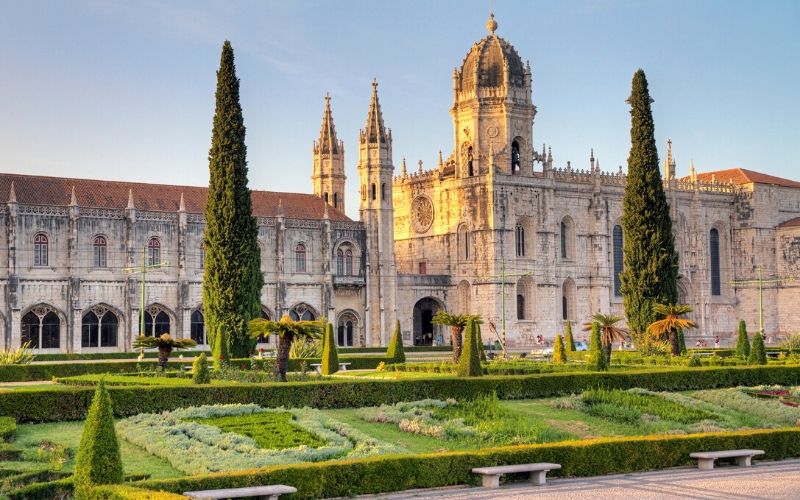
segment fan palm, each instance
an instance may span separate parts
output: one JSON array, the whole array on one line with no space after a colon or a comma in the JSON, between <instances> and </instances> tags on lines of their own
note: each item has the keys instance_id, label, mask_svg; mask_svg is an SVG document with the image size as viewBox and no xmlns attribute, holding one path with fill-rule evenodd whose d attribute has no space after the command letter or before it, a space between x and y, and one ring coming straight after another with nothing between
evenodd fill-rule
<instances>
[{"instance_id":1,"label":"fan palm","mask_svg":"<svg viewBox=\"0 0 800 500\"><path fill-rule=\"evenodd\" d=\"M647 331L651 336L661 339L667 337L670 343L673 355L680 355L679 331L697 327L696 323L692 320L680 317L693 311L690 305L678 304L653 304L653 312L657 315L664 317L650 324Z\"/></svg>"},{"instance_id":2,"label":"fan palm","mask_svg":"<svg viewBox=\"0 0 800 500\"><path fill-rule=\"evenodd\" d=\"M444 326L449 326L451 329L451 335L453 347L453 363L458 364L463 344L462 335L465 328L469 321L474 319L479 324L482 322L479 315L459 314L453 314L440 310L432 318L432 323Z\"/></svg>"},{"instance_id":3,"label":"fan palm","mask_svg":"<svg viewBox=\"0 0 800 500\"><path fill-rule=\"evenodd\" d=\"M608 315L597 312L592 317L592 321L583 324L583 331L592 331L592 323L596 322L599 324L601 335L601 343L603 347L603 351L607 361L610 361L613 342L618 341L627 341L629 338L629 330L616 324L625 318L613 315Z\"/></svg>"},{"instance_id":4,"label":"fan palm","mask_svg":"<svg viewBox=\"0 0 800 500\"><path fill-rule=\"evenodd\" d=\"M166 368L169 356L174 349L182 349L197 346L196 342L190 339L178 339L174 338L168 333L164 333L159 336L152 336L154 337L140 335L134 342L133 348L158 348L158 363L161 368Z\"/></svg>"},{"instance_id":5,"label":"fan palm","mask_svg":"<svg viewBox=\"0 0 800 500\"><path fill-rule=\"evenodd\" d=\"M276 363L276 375L282 381L286 381L286 374L288 366L289 354L292 343L296 340L305 341L321 337L324 323L319 321L294 321L286 314L278 322L260 318L251 320L249 324L249 333L251 337L266 336L270 334L277 335L279 339Z\"/></svg>"}]
</instances>

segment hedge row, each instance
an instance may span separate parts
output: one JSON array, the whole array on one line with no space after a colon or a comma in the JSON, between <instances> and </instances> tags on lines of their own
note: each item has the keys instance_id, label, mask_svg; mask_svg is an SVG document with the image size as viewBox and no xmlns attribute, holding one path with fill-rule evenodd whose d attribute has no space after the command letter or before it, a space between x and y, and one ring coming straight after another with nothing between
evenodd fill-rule
<instances>
[{"instance_id":1,"label":"hedge row","mask_svg":"<svg viewBox=\"0 0 800 500\"><path fill-rule=\"evenodd\" d=\"M324 380L320 381L258 384L223 384L207 386L145 387L109 387L115 414L120 417L146 412L156 412L197 405L239 403L254 403L266 407L292 407L339 408L371 406L424 399L468 399L494 392L502 399L527 399L574 393L597 387L626 389L636 387L658 391L670 391L769 384L800 385L800 367L778 366L748 366L746 367L639 370L621 372L600 372L560 373L513 376L489 376L467 379L444 377L410 380ZM84 418L94 390L83 387L55 388L42 390L19 389L0 393L0 414L15 417L18 423L79 420Z\"/></svg>"},{"instance_id":2,"label":"hedge row","mask_svg":"<svg viewBox=\"0 0 800 500\"><path fill-rule=\"evenodd\" d=\"M132 352L76 353L35 354L34 361L61 361L84 360L130 359L134 360L138 358L140 354L138 350ZM172 352L172 357L176 357L182 355L186 357L194 357L204 352L208 355L208 351L198 350L180 350ZM144 352L144 357L148 359L155 359L159 356L157 350L147 351Z\"/></svg>"},{"instance_id":3,"label":"hedge row","mask_svg":"<svg viewBox=\"0 0 800 500\"><path fill-rule=\"evenodd\" d=\"M5 416L0 416L0 442L5 441L9 441L15 435L16 429L16 422L14 418Z\"/></svg>"},{"instance_id":4,"label":"hedge row","mask_svg":"<svg viewBox=\"0 0 800 500\"><path fill-rule=\"evenodd\" d=\"M108 362L41 364L15 365L0 365L0 382L47 381L55 377L62 377L102 373L125 373L141 371L142 365L156 367L154 359L143 362ZM177 369L186 364L179 362L170 362L169 367Z\"/></svg>"}]
</instances>

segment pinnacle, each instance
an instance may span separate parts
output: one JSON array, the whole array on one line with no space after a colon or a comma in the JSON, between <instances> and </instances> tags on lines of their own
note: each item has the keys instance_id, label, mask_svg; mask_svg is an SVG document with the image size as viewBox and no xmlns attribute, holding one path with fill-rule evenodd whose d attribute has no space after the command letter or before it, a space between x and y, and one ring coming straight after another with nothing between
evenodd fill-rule
<instances>
[{"instance_id":1,"label":"pinnacle","mask_svg":"<svg viewBox=\"0 0 800 500\"><path fill-rule=\"evenodd\" d=\"M319 146L321 153L333 153L335 154L339 152L338 143L330 105L330 95L326 92L325 100L325 104L318 146Z\"/></svg>"},{"instance_id":2,"label":"pinnacle","mask_svg":"<svg viewBox=\"0 0 800 500\"><path fill-rule=\"evenodd\" d=\"M364 134L368 143L386 142L386 129L385 129L377 91L378 84L376 79L373 79L372 86L372 94Z\"/></svg>"}]
</instances>

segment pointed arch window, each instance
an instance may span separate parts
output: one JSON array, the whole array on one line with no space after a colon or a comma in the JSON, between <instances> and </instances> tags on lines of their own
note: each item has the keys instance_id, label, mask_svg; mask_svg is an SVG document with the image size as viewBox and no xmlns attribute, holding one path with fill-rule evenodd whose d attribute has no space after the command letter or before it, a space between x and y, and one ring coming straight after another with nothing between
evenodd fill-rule
<instances>
[{"instance_id":1,"label":"pointed arch window","mask_svg":"<svg viewBox=\"0 0 800 500\"><path fill-rule=\"evenodd\" d=\"M623 236L623 231L621 225L615 225L613 229L613 243L613 277L614 295L618 297L621 296L621 280L620 276L624 269Z\"/></svg>"},{"instance_id":2,"label":"pointed arch window","mask_svg":"<svg viewBox=\"0 0 800 500\"><path fill-rule=\"evenodd\" d=\"M387 184L383 183L381 185L381 200L384 201L386 200L386 185Z\"/></svg>"},{"instance_id":3,"label":"pointed arch window","mask_svg":"<svg viewBox=\"0 0 800 500\"><path fill-rule=\"evenodd\" d=\"M44 267L48 266L49 256L49 243L48 236L43 233L37 233L34 237L34 266L39 267Z\"/></svg>"},{"instance_id":4,"label":"pointed arch window","mask_svg":"<svg viewBox=\"0 0 800 500\"><path fill-rule=\"evenodd\" d=\"M374 184L371 184L371 198L372 200L376 200L377 193L376 190L376 184L372 183Z\"/></svg>"},{"instance_id":5,"label":"pointed arch window","mask_svg":"<svg viewBox=\"0 0 800 500\"><path fill-rule=\"evenodd\" d=\"M568 216L565 216L560 223L560 236L561 258L564 259L574 259L574 227L572 219Z\"/></svg>"},{"instance_id":6,"label":"pointed arch window","mask_svg":"<svg viewBox=\"0 0 800 500\"><path fill-rule=\"evenodd\" d=\"M468 149L467 157L468 165L468 176L473 176L474 174L474 168L473 149L471 145Z\"/></svg>"},{"instance_id":7,"label":"pointed arch window","mask_svg":"<svg viewBox=\"0 0 800 500\"><path fill-rule=\"evenodd\" d=\"M339 208L339 200L338 193L334 192L336 193L333 193L333 204L334 208Z\"/></svg>"},{"instance_id":8,"label":"pointed arch window","mask_svg":"<svg viewBox=\"0 0 800 500\"><path fill-rule=\"evenodd\" d=\"M149 336L159 336L165 333L170 333L170 317L165 311L158 309L156 306L145 312L145 330L144 335Z\"/></svg>"},{"instance_id":9,"label":"pointed arch window","mask_svg":"<svg viewBox=\"0 0 800 500\"><path fill-rule=\"evenodd\" d=\"M327 192L326 191L323 195L324 201L327 205L329 202L329 196Z\"/></svg>"},{"instance_id":10,"label":"pointed arch window","mask_svg":"<svg viewBox=\"0 0 800 500\"><path fill-rule=\"evenodd\" d=\"M195 309L192 313L190 319L190 335L192 340L201 345L206 345L207 343L204 324L204 315L199 309Z\"/></svg>"},{"instance_id":11,"label":"pointed arch window","mask_svg":"<svg viewBox=\"0 0 800 500\"><path fill-rule=\"evenodd\" d=\"M521 157L519 144L517 140L513 140L512 144L511 161L512 173L518 173L521 169Z\"/></svg>"},{"instance_id":12,"label":"pointed arch window","mask_svg":"<svg viewBox=\"0 0 800 500\"><path fill-rule=\"evenodd\" d=\"M295 321L312 321L316 320L316 314L310 307L305 304L300 304L290 309L289 314L290 318Z\"/></svg>"},{"instance_id":13,"label":"pointed arch window","mask_svg":"<svg viewBox=\"0 0 800 500\"><path fill-rule=\"evenodd\" d=\"M337 275L344 275L344 253L342 249L341 248L337 250Z\"/></svg>"},{"instance_id":14,"label":"pointed arch window","mask_svg":"<svg viewBox=\"0 0 800 500\"><path fill-rule=\"evenodd\" d=\"M720 243L719 232L716 228L712 228L709 235L710 243L710 260L711 294L713 296L717 296L721 295L721 283L720 260Z\"/></svg>"},{"instance_id":15,"label":"pointed arch window","mask_svg":"<svg viewBox=\"0 0 800 500\"><path fill-rule=\"evenodd\" d=\"M518 223L515 228L516 257L525 257L525 234L524 227Z\"/></svg>"},{"instance_id":16,"label":"pointed arch window","mask_svg":"<svg viewBox=\"0 0 800 500\"><path fill-rule=\"evenodd\" d=\"M458 228L457 237L457 244L458 248L459 258L463 260L468 260L470 256L471 251L470 244L470 234L468 229L466 225L462 225Z\"/></svg>"},{"instance_id":17,"label":"pointed arch window","mask_svg":"<svg viewBox=\"0 0 800 500\"><path fill-rule=\"evenodd\" d=\"M205 267L206 253L205 247L202 243L199 247L199 269L204 269Z\"/></svg>"},{"instance_id":18,"label":"pointed arch window","mask_svg":"<svg viewBox=\"0 0 800 500\"><path fill-rule=\"evenodd\" d=\"M48 307L38 307L27 313L22 319L21 343L30 342L31 348L53 349L60 347L60 319L57 314Z\"/></svg>"},{"instance_id":19,"label":"pointed arch window","mask_svg":"<svg viewBox=\"0 0 800 500\"><path fill-rule=\"evenodd\" d=\"M516 300L517 304L517 320L525 320L525 296L522 294L517 294Z\"/></svg>"},{"instance_id":20,"label":"pointed arch window","mask_svg":"<svg viewBox=\"0 0 800 500\"><path fill-rule=\"evenodd\" d=\"M295 272L306 272L306 246L302 243L298 243L295 248Z\"/></svg>"},{"instance_id":21,"label":"pointed arch window","mask_svg":"<svg viewBox=\"0 0 800 500\"><path fill-rule=\"evenodd\" d=\"M344 260L345 272L346 275L351 276L353 275L353 254L352 250L348 249L345 252Z\"/></svg>"},{"instance_id":22,"label":"pointed arch window","mask_svg":"<svg viewBox=\"0 0 800 500\"><path fill-rule=\"evenodd\" d=\"M105 237L101 235L97 235L94 239L93 246L93 259L94 267L99 268L103 268L107 267L107 241Z\"/></svg>"},{"instance_id":23,"label":"pointed arch window","mask_svg":"<svg viewBox=\"0 0 800 500\"><path fill-rule=\"evenodd\" d=\"M115 313L103 307L99 306L84 314L82 318L82 327L81 346L89 348L94 347L117 347L119 321Z\"/></svg>"},{"instance_id":24,"label":"pointed arch window","mask_svg":"<svg viewBox=\"0 0 800 500\"><path fill-rule=\"evenodd\" d=\"M158 265L161 261L161 249L160 240L155 237L151 237L148 243L147 256L147 261L149 266L153 266Z\"/></svg>"}]
</instances>

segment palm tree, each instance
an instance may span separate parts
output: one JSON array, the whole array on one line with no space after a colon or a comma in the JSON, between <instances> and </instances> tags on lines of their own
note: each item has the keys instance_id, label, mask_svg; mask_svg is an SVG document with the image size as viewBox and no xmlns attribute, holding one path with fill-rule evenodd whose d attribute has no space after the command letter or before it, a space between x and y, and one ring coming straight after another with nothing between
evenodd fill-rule
<instances>
[{"instance_id":1,"label":"palm tree","mask_svg":"<svg viewBox=\"0 0 800 500\"><path fill-rule=\"evenodd\" d=\"M452 314L440 309L433 317L431 321L435 324L451 327L451 335L453 347L453 363L458 364L462 348L462 334L467 324L473 319L480 324L482 322L479 315L459 314Z\"/></svg>"},{"instance_id":2,"label":"palm tree","mask_svg":"<svg viewBox=\"0 0 800 500\"><path fill-rule=\"evenodd\" d=\"M260 318L251 320L249 324L249 333L251 337L266 336L273 333L279 337L276 364L276 374L280 380L285 382L290 350L293 341L315 339L321 337L325 323L318 321L294 321L288 315L284 315L278 322Z\"/></svg>"},{"instance_id":3,"label":"palm tree","mask_svg":"<svg viewBox=\"0 0 800 500\"><path fill-rule=\"evenodd\" d=\"M667 336L671 344L672 354L676 356L680 354L679 331L697 327L696 323L692 320L680 317L683 315L692 312L692 306L681 304L657 304L653 304L653 313L664 317L650 324L647 330L650 335L662 339Z\"/></svg>"},{"instance_id":4,"label":"palm tree","mask_svg":"<svg viewBox=\"0 0 800 500\"><path fill-rule=\"evenodd\" d=\"M159 336L153 337L140 335L134 342L133 348L158 348L159 353L158 358L158 364L163 369L167 368L167 363L169 356L174 349L182 349L197 346L196 342L190 339L176 339L171 337L169 333L164 333Z\"/></svg>"},{"instance_id":5,"label":"palm tree","mask_svg":"<svg viewBox=\"0 0 800 500\"><path fill-rule=\"evenodd\" d=\"M629 337L628 329L616 325L625 318L613 315L608 315L597 312L592 317L592 321L583 324L583 331L592 331L592 323L596 322L599 324L601 335L601 343L603 347L603 351L607 361L610 361L613 342L618 341L627 341Z\"/></svg>"}]
</instances>

